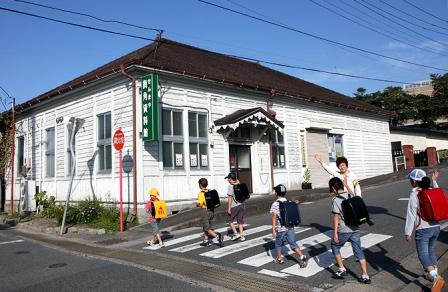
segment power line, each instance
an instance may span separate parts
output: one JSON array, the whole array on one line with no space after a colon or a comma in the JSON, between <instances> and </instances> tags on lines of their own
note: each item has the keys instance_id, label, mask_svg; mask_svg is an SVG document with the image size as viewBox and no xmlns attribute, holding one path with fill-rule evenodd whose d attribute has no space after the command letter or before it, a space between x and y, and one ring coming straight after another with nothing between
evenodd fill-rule
<instances>
[{"instance_id":1,"label":"power line","mask_svg":"<svg viewBox=\"0 0 448 292\"><path fill-rule=\"evenodd\" d=\"M406 29L430 40L440 45L445 46L447 46L446 45L430 38L407 27L391 19L372 9L361 3L357 0L354 0L354 1L368 9L384 18ZM371 6L390 15L391 14L363 0L360 0ZM393 16L401 20L406 21L396 16L392 15Z\"/></svg>"},{"instance_id":2,"label":"power line","mask_svg":"<svg viewBox=\"0 0 448 292\"><path fill-rule=\"evenodd\" d=\"M447 54L443 54L438 52L436 52L408 43L402 41L396 38L392 37L372 28L367 26L341 14L322 5L312 0L308 0L311 2L340 16L363 27L382 35L399 42L410 46L421 50L440 55L444 56L448 56ZM353 17L360 18L355 16L351 14L339 7L325 0L322 0L333 6L349 14ZM374 24L367 22L373 26L380 28L380 27Z\"/></svg>"},{"instance_id":3,"label":"power line","mask_svg":"<svg viewBox=\"0 0 448 292\"><path fill-rule=\"evenodd\" d=\"M381 79L372 78L353 75L338 73L309 68L301 67L272 62L267 61L257 60L250 58L234 55L226 55L228 56L238 58L245 60L255 61L259 61L264 63L282 67L298 69L323 73L361 79L372 80L393 83L407 83L409 82L396 81ZM78 24L42 16L24 12L6 8L0 6L0 10L3 10L11 12L25 15L43 19L60 23L74 26L87 29L113 34L146 40L155 41L154 39L147 38L133 35L120 33L88 26ZM185 45L179 44L175 44L169 43L169 45L174 45L183 46ZM200 49L189 46L190 50L191 49L201 50Z\"/></svg>"},{"instance_id":4,"label":"power line","mask_svg":"<svg viewBox=\"0 0 448 292\"><path fill-rule=\"evenodd\" d=\"M111 22L125 25L148 30L152 30L156 31L160 33L161 29L150 28L132 24L120 21L108 19L104 19L99 17L88 14L78 12L70 10L63 9L50 6L36 3L22 0L14 0L14 1L42 7L49 9L60 11L73 14L89 17L103 22Z\"/></svg>"},{"instance_id":5,"label":"power line","mask_svg":"<svg viewBox=\"0 0 448 292\"><path fill-rule=\"evenodd\" d=\"M440 28L446 30L448 30L448 28L445 28L429 22L415 16L407 13L401 10L400 9L393 6L382 0L379 0L379 1L392 8L399 11L404 14L416 19L420 21L428 24L432 26Z\"/></svg>"},{"instance_id":6,"label":"power line","mask_svg":"<svg viewBox=\"0 0 448 292\"><path fill-rule=\"evenodd\" d=\"M431 16L444 22L448 23L448 21L444 19L438 17L430 13L429 13L422 9L412 4L405 0L402 0L406 3L423 12Z\"/></svg>"},{"instance_id":7,"label":"power line","mask_svg":"<svg viewBox=\"0 0 448 292\"><path fill-rule=\"evenodd\" d=\"M448 69L444 69L425 65L412 62L403 60L396 58L387 56L362 49L347 45L334 41L321 37L292 28L269 21L253 16L244 13L228 8L215 4L202 0L197 0L199 1L216 7L237 14L263 22L283 28L302 34L306 35L313 38L330 43L335 44L353 49L374 55L393 60L409 64L427 68L439 70L444 71L448 71Z\"/></svg>"},{"instance_id":8,"label":"power line","mask_svg":"<svg viewBox=\"0 0 448 292\"><path fill-rule=\"evenodd\" d=\"M3 10L11 12L25 15L43 19L55 22L57 22L69 25L83 28L102 32L124 36L136 38L144 40L155 41L155 39L148 38L134 35L121 33L93 27L83 25L69 22L55 19L47 17L29 13L11 9L0 7L0 10Z\"/></svg>"}]
</instances>

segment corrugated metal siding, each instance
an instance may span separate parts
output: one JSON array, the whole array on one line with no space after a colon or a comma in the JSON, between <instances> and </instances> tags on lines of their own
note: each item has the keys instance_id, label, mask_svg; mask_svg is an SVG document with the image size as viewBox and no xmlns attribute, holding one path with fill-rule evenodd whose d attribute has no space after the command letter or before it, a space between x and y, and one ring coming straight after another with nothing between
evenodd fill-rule
<instances>
[{"instance_id":1,"label":"corrugated metal siding","mask_svg":"<svg viewBox=\"0 0 448 292\"><path fill-rule=\"evenodd\" d=\"M328 149L327 132L324 130L307 129L306 132L307 158L308 162L307 166L310 170L311 174L311 181L314 187L324 187L328 186L328 181L329 177L328 173L323 170L321 166L315 159L314 155L317 154L321 155L324 162L328 163Z\"/></svg>"}]
</instances>

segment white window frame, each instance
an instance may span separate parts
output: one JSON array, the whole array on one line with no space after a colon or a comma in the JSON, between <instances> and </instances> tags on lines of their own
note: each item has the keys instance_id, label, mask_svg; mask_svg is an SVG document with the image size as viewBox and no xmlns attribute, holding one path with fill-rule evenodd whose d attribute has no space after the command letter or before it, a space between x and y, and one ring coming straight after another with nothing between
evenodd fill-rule
<instances>
[{"instance_id":1,"label":"white window frame","mask_svg":"<svg viewBox=\"0 0 448 292\"><path fill-rule=\"evenodd\" d=\"M55 167L56 163L55 154L55 140L56 136L54 127L46 129L46 138L45 143L46 147L45 156L45 176L48 177L54 177L55 175Z\"/></svg>"},{"instance_id":2,"label":"white window frame","mask_svg":"<svg viewBox=\"0 0 448 292\"><path fill-rule=\"evenodd\" d=\"M283 135L278 131L276 130L272 130L271 133L272 144L272 148L273 154L272 152L273 160L273 167L276 168L286 168L286 167L285 144Z\"/></svg>"},{"instance_id":3,"label":"white window frame","mask_svg":"<svg viewBox=\"0 0 448 292\"><path fill-rule=\"evenodd\" d=\"M163 161L163 165L164 169L180 170L184 170L185 168L184 139L183 132L183 110L178 110L166 108L162 108L162 141Z\"/></svg>"},{"instance_id":4,"label":"white window frame","mask_svg":"<svg viewBox=\"0 0 448 292\"><path fill-rule=\"evenodd\" d=\"M327 136L328 145L328 149L329 161L331 162L335 162L338 157L345 156L344 153L344 145L343 141L344 139L344 135L340 134L332 134L328 133ZM336 142L336 141L340 141L341 142ZM340 153L337 152L340 151Z\"/></svg>"},{"instance_id":5,"label":"white window frame","mask_svg":"<svg viewBox=\"0 0 448 292\"><path fill-rule=\"evenodd\" d=\"M209 169L209 163L208 138L208 117L206 113L189 111L188 114L189 145L189 161L191 170L204 170Z\"/></svg>"},{"instance_id":6,"label":"white window frame","mask_svg":"<svg viewBox=\"0 0 448 292\"><path fill-rule=\"evenodd\" d=\"M112 171L112 121L111 112L105 112L107 113L97 114L97 126L98 132L97 136L98 142L97 140L98 156L98 172L108 173ZM99 129L102 125L103 129Z\"/></svg>"}]
</instances>

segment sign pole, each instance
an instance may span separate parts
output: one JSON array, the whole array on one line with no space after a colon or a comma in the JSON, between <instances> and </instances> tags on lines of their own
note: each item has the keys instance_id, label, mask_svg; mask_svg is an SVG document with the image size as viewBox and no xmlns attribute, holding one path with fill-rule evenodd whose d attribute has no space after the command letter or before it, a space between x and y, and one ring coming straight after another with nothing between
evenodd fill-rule
<instances>
[{"instance_id":1,"label":"sign pole","mask_svg":"<svg viewBox=\"0 0 448 292\"><path fill-rule=\"evenodd\" d=\"M124 145L124 134L121 129L121 127L119 127L119 129L115 131L113 138L113 145L116 150L119 151L119 167L120 169L119 176L120 184L119 182L120 188L120 232L123 232L123 211L122 180L122 149Z\"/></svg>"},{"instance_id":2,"label":"sign pole","mask_svg":"<svg viewBox=\"0 0 448 292\"><path fill-rule=\"evenodd\" d=\"M119 156L120 166L119 164L120 172L120 232L123 232L123 195L122 178L122 150L119 151Z\"/></svg>"}]
</instances>

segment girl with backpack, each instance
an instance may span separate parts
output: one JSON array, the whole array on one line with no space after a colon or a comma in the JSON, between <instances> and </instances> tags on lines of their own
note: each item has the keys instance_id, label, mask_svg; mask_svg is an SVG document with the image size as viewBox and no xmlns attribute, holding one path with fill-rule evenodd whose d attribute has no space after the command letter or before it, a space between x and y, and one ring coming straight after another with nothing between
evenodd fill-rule
<instances>
[{"instance_id":1,"label":"girl with backpack","mask_svg":"<svg viewBox=\"0 0 448 292\"><path fill-rule=\"evenodd\" d=\"M439 292L444 284L444 280L438 273L438 262L434 251L434 247L440 232L440 225L438 221L426 221L419 216L420 208L418 197L418 192L422 190L426 190L430 189L431 181L426 175L425 171L419 169L415 169L405 177L410 180L410 182L413 188L411 192L407 210L405 230L406 241L410 243L413 230L415 229L415 238L418 257L424 268L429 274L428 280L433 283L432 292ZM438 177L438 171L432 175L432 180L433 188L438 188L438 185L436 181Z\"/></svg>"}]
</instances>

